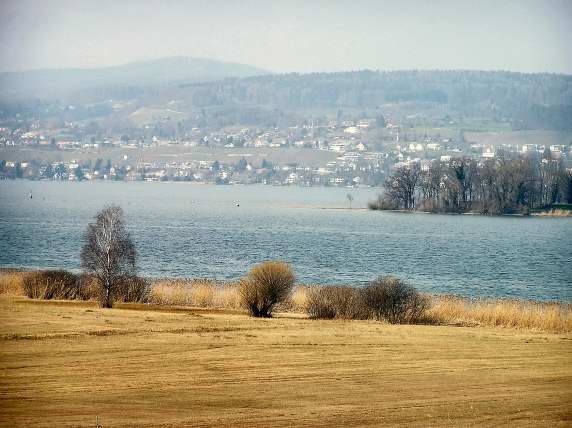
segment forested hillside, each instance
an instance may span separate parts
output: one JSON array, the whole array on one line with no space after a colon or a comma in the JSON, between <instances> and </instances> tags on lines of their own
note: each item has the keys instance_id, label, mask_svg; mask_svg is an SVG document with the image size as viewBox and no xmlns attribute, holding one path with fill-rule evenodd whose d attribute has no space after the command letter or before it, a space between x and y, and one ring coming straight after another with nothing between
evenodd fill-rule
<instances>
[{"instance_id":1,"label":"forested hillside","mask_svg":"<svg viewBox=\"0 0 572 428\"><path fill-rule=\"evenodd\" d=\"M519 128L572 129L572 76L548 74L528 74L505 72L467 71L408 71L386 72L360 71L358 72L305 74L290 74L259 76L220 82L180 86L184 90L192 93L192 103L197 106L226 105L242 104L272 107L287 110L307 110L323 108L344 108L373 109L389 104L401 106L409 114L440 107L436 110L441 113L483 117L500 120L509 119Z\"/></svg>"},{"instance_id":2,"label":"forested hillside","mask_svg":"<svg viewBox=\"0 0 572 428\"><path fill-rule=\"evenodd\" d=\"M162 62L160 66L133 66L116 70L104 79L101 73L88 80L75 79L71 89L56 98L42 95L50 91L27 92L25 96L13 97L0 96L0 117L4 119L18 115L49 117L56 116L63 120L82 120L108 116L123 120L138 109L151 106L155 109L164 109L166 120L171 120L175 111L178 121L198 121L218 126L241 124L273 126L312 118L344 116L376 117L379 113L388 114L398 120L417 115L435 126L437 120L449 117L465 120L478 119L507 124L514 130L529 129L572 130L572 76L555 74L528 74L498 71L399 71L389 72L367 71L301 74L272 74L244 77L221 77L224 69L227 76L256 72L243 66L221 67L210 63L200 68L197 62L184 63L192 68L194 75L181 69L173 71ZM73 109L66 108L72 103Z\"/></svg>"}]
</instances>

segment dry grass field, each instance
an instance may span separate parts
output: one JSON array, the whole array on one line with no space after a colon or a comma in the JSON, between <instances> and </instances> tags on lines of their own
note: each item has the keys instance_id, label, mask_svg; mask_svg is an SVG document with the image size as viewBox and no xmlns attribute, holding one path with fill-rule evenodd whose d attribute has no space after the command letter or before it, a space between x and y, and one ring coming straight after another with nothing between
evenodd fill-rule
<instances>
[{"instance_id":1,"label":"dry grass field","mask_svg":"<svg viewBox=\"0 0 572 428\"><path fill-rule=\"evenodd\" d=\"M102 426L350 426L363 425L440 426L570 426L572 422L572 336L501 328L473 327L388 325L370 321L312 321L295 314L280 314L272 319L252 319L233 309L172 308L155 305L123 304L112 310L98 309L93 302L31 300L23 297L2 295L0 299L0 426L94 426L98 415Z\"/></svg>"}]
</instances>

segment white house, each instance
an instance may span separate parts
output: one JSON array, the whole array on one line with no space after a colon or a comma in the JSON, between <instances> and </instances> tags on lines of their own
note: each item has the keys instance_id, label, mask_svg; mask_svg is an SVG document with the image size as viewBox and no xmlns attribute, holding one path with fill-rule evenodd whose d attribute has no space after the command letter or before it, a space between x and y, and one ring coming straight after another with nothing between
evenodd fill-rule
<instances>
[{"instance_id":1,"label":"white house","mask_svg":"<svg viewBox=\"0 0 572 428\"><path fill-rule=\"evenodd\" d=\"M494 158L495 156L494 150L490 148L488 148L483 151L482 156L484 158Z\"/></svg>"}]
</instances>

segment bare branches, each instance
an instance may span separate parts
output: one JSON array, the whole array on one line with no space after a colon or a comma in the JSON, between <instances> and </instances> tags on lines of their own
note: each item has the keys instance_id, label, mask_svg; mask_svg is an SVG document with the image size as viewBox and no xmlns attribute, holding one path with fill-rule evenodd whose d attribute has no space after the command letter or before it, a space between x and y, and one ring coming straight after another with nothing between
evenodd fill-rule
<instances>
[{"instance_id":1,"label":"bare branches","mask_svg":"<svg viewBox=\"0 0 572 428\"><path fill-rule=\"evenodd\" d=\"M253 267L246 278L241 281L239 291L242 304L250 313L253 317L271 317L273 308L279 303L285 300L291 292L295 280L295 276L293 270L288 264L277 261L268 261Z\"/></svg>"},{"instance_id":2,"label":"bare branches","mask_svg":"<svg viewBox=\"0 0 572 428\"><path fill-rule=\"evenodd\" d=\"M137 254L129 233L125 226L123 211L119 206L109 206L98 213L95 218L95 222L89 224L84 235L84 245L80 255L82 268L96 277L104 292L100 303L104 307L111 307L113 303L113 293L117 285L124 278L134 276L136 272L136 262Z\"/></svg>"},{"instance_id":3,"label":"bare branches","mask_svg":"<svg viewBox=\"0 0 572 428\"><path fill-rule=\"evenodd\" d=\"M511 159L505 156L501 156L497 159L481 161L465 158L454 159L447 163L435 162L422 171L417 164L403 166L396 170L393 176L389 177L384 184L385 192L383 199L370 205L375 209L399 209L410 210L421 209L433 212L444 212L461 213L471 211L483 214L500 214L527 213L531 209L548 206L558 203L566 203L572 200L572 176L564 167L562 161L548 158L520 157Z\"/></svg>"},{"instance_id":4,"label":"bare branches","mask_svg":"<svg viewBox=\"0 0 572 428\"><path fill-rule=\"evenodd\" d=\"M384 184L385 191L388 198L395 206L395 208L400 209L411 210L415 209L415 199L417 186L421 172L419 166L415 164L411 166L405 166L398 169L393 176L388 179Z\"/></svg>"}]
</instances>

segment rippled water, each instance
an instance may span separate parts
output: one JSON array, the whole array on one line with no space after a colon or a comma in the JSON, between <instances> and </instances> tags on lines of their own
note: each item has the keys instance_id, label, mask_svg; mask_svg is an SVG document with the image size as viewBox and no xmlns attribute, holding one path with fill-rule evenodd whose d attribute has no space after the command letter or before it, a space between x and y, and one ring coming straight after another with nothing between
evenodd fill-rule
<instances>
[{"instance_id":1,"label":"rippled water","mask_svg":"<svg viewBox=\"0 0 572 428\"><path fill-rule=\"evenodd\" d=\"M383 274L393 274L406 279L425 291L473 296L493 296L572 301L572 218L492 218L473 216L407 214L341 209L347 207L346 193L351 192L354 197L353 207L362 207L377 194L374 189L314 188L251 186L212 186L177 183L76 183L0 181L0 266L35 268L58 267L78 270L82 231L102 205L114 202L123 207L140 255L140 272L148 276L234 278L241 276L255 263L270 259L281 259L292 263L301 283L361 283Z\"/></svg>"}]
</instances>

